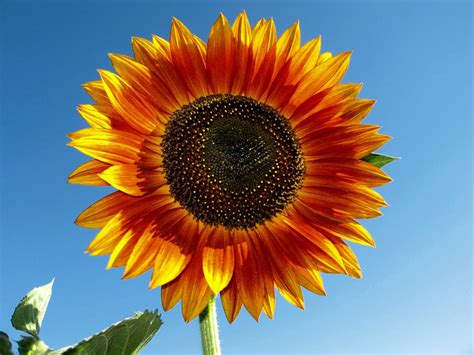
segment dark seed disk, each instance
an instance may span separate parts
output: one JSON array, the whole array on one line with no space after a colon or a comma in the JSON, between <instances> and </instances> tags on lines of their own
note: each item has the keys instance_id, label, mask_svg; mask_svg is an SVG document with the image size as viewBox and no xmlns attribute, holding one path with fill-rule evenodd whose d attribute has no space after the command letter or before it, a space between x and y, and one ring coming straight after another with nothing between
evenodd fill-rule
<instances>
[{"instance_id":1,"label":"dark seed disk","mask_svg":"<svg viewBox=\"0 0 474 355\"><path fill-rule=\"evenodd\" d=\"M199 220L209 225L222 225L228 228L252 228L280 213L295 197L296 192L302 183L305 169L304 162L299 143L287 119L270 107L247 97L228 95L213 95L200 98L174 112L167 124L162 144L164 172L172 194L179 203Z\"/></svg>"}]
</instances>

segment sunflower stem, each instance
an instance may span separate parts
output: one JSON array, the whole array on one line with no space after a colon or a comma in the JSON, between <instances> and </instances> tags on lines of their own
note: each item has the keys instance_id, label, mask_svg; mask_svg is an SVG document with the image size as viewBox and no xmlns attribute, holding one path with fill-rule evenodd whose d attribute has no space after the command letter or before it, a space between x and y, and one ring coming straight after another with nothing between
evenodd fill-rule
<instances>
[{"instance_id":1,"label":"sunflower stem","mask_svg":"<svg viewBox=\"0 0 474 355\"><path fill-rule=\"evenodd\" d=\"M221 355L218 327L217 317L215 305L215 297L213 296L210 300L207 306L199 316L200 329L201 339L202 345L203 355Z\"/></svg>"}]
</instances>

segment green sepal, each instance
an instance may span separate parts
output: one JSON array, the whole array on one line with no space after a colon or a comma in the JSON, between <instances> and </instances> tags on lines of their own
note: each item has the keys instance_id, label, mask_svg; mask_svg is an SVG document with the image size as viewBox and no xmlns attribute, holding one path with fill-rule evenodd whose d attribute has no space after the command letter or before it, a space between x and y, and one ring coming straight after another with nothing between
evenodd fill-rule
<instances>
[{"instance_id":1,"label":"green sepal","mask_svg":"<svg viewBox=\"0 0 474 355\"><path fill-rule=\"evenodd\" d=\"M54 278L50 283L33 289L22 299L16 307L12 316L11 321L12 324L15 329L24 331L36 338L38 338L43 319L49 303L52 293L52 287L54 282Z\"/></svg>"},{"instance_id":2,"label":"green sepal","mask_svg":"<svg viewBox=\"0 0 474 355\"><path fill-rule=\"evenodd\" d=\"M400 157L396 157L388 156L380 154L373 153L368 155L361 159L362 160L367 162L375 166L380 168L396 160L402 159Z\"/></svg>"}]
</instances>

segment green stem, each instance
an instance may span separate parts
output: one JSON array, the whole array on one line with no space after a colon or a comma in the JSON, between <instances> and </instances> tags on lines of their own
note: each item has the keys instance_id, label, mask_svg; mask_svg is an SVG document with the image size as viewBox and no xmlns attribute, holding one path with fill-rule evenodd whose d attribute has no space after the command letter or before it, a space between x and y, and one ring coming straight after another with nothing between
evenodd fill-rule
<instances>
[{"instance_id":1,"label":"green stem","mask_svg":"<svg viewBox=\"0 0 474 355\"><path fill-rule=\"evenodd\" d=\"M207 306L199 316L200 329L202 345L203 355L221 355L220 344L218 330L217 316L216 312L215 303L215 297L212 297L209 302Z\"/></svg>"}]
</instances>

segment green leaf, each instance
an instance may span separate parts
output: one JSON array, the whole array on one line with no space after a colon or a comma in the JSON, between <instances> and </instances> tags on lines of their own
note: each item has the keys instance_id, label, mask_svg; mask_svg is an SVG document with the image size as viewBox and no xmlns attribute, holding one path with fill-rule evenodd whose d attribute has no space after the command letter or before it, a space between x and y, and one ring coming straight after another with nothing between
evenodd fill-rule
<instances>
[{"instance_id":1,"label":"green leaf","mask_svg":"<svg viewBox=\"0 0 474 355\"><path fill-rule=\"evenodd\" d=\"M18 351L20 355L42 355L49 354L49 350L46 344L45 345L42 341L35 337L29 336L22 336L22 339L19 341L17 341L18 347Z\"/></svg>"},{"instance_id":2,"label":"green leaf","mask_svg":"<svg viewBox=\"0 0 474 355\"><path fill-rule=\"evenodd\" d=\"M362 158L362 160L380 168L396 160L402 159L398 157L385 156L387 155L385 155L372 153Z\"/></svg>"},{"instance_id":3,"label":"green leaf","mask_svg":"<svg viewBox=\"0 0 474 355\"><path fill-rule=\"evenodd\" d=\"M159 329L162 323L157 311L151 312L147 310L143 312L136 313L133 317L125 319L115 324L101 332L83 340L77 344L48 353L57 355L61 354L68 355L74 354L89 355L97 355L136 354L149 342Z\"/></svg>"},{"instance_id":4,"label":"green leaf","mask_svg":"<svg viewBox=\"0 0 474 355\"><path fill-rule=\"evenodd\" d=\"M7 334L1 331L0 332L0 354L5 355L13 355L12 346L12 345Z\"/></svg>"},{"instance_id":5,"label":"green leaf","mask_svg":"<svg viewBox=\"0 0 474 355\"><path fill-rule=\"evenodd\" d=\"M22 299L15 309L11 319L11 323L15 329L22 330L37 338L39 333L40 329L52 292L53 279L50 283L33 289Z\"/></svg>"}]
</instances>

